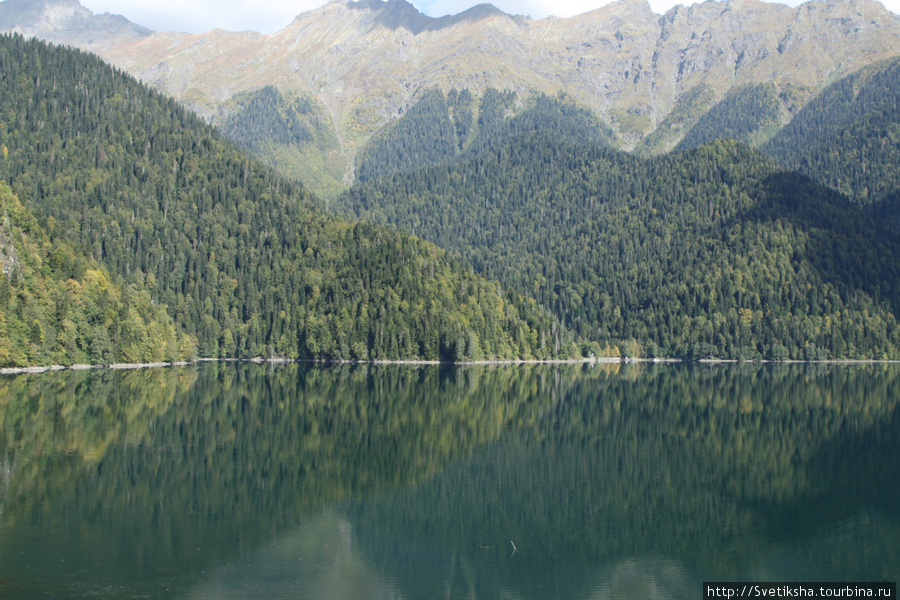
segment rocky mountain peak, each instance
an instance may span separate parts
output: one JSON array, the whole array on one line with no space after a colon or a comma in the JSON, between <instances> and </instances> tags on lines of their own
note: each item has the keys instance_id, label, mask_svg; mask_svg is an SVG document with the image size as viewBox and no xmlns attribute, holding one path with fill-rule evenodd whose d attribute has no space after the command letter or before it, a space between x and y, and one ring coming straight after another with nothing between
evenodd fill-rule
<instances>
[{"instance_id":1,"label":"rocky mountain peak","mask_svg":"<svg viewBox=\"0 0 900 600\"><path fill-rule=\"evenodd\" d=\"M651 6L648 0L617 0L592 11L594 13L620 16L633 15L639 15L643 16L656 15Z\"/></svg>"},{"instance_id":2,"label":"rocky mountain peak","mask_svg":"<svg viewBox=\"0 0 900 600\"><path fill-rule=\"evenodd\" d=\"M105 14L95 15L77 0L4 0L0 5L0 30L19 33L28 37L36 37L61 44L67 44L93 51L97 51L149 35L151 30L139 26L118 15Z\"/></svg>"},{"instance_id":3,"label":"rocky mountain peak","mask_svg":"<svg viewBox=\"0 0 900 600\"><path fill-rule=\"evenodd\" d=\"M0 5L0 25L5 31L18 26L26 26L31 25L40 20L45 14L64 12L74 13L84 9L78 0L4 0Z\"/></svg>"},{"instance_id":4,"label":"rocky mountain peak","mask_svg":"<svg viewBox=\"0 0 900 600\"><path fill-rule=\"evenodd\" d=\"M513 18L491 4L479 4L455 15L447 15L435 18L423 14L413 5L405 0L332 0L331 4L337 5L348 10L357 11L364 11L370 13L372 21L393 30L404 29L415 35L427 31L435 31L462 23L475 22L498 16Z\"/></svg>"}]
</instances>

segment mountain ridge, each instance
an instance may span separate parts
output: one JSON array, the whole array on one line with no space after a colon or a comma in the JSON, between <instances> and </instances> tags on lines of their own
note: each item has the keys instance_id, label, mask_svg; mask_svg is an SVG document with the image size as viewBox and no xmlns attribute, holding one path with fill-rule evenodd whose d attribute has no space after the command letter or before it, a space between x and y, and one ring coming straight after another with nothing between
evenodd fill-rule
<instances>
[{"instance_id":1,"label":"mountain ridge","mask_svg":"<svg viewBox=\"0 0 900 600\"><path fill-rule=\"evenodd\" d=\"M427 31L433 31L456 25L460 23L479 21L491 17L507 17L517 21L521 20L525 21L530 19L516 15L510 15L502 11L490 3L481 3L454 15L446 15L439 17L431 17L422 13L413 5L405 0L358 0L352 2L348 0L331 0L331 3L341 4L352 10L365 10L378 13L378 22L393 29L404 28L415 35Z\"/></svg>"},{"instance_id":2,"label":"mountain ridge","mask_svg":"<svg viewBox=\"0 0 900 600\"><path fill-rule=\"evenodd\" d=\"M136 39L150 35L151 30L133 23L121 15L115 15L108 13L97 15L87 9L77 0L4 0L0 5L0 31L23 34L27 37L37 37L54 43L70 45L95 52Z\"/></svg>"},{"instance_id":3,"label":"mountain ridge","mask_svg":"<svg viewBox=\"0 0 900 600\"><path fill-rule=\"evenodd\" d=\"M790 87L798 108L829 83L876 60L900 55L900 18L875 0L812 0L794 8L755 0L711 1L673 8L659 16L645 0L620 0L575 17L536 19L508 15L489 5L479 5L455 16L427 17L405 0L334 0L323 6L300 14L286 27L270 35L219 30L201 34L162 32L129 38L95 49L104 59L185 104L213 124L223 123L236 108L230 102L238 94L272 85L282 92L312 97L330 122L340 146L335 150L346 181L352 180L355 155L372 136L414 104L420 94L431 88L468 89L478 96L489 88L512 90L524 98L534 93L553 95L562 90L609 124L620 138L620 148L654 154L671 150L702 113L720 100L735 86L768 83ZM685 123L657 130L699 85L705 89ZM640 143L654 134L653 145Z\"/></svg>"}]
</instances>

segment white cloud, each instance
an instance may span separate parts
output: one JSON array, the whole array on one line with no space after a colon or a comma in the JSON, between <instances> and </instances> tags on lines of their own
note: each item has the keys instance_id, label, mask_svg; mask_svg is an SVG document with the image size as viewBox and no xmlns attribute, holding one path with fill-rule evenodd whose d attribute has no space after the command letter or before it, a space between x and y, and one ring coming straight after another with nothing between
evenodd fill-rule
<instances>
[{"instance_id":1,"label":"white cloud","mask_svg":"<svg viewBox=\"0 0 900 600\"><path fill-rule=\"evenodd\" d=\"M325 4L325 0L81 0L83 5L98 14L106 12L123 15L133 22L154 30L177 30L195 33L220 28L236 31L249 30L271 33L286 26L296 15ZM607 3L607 0L493 0L493 4L507 13L528 15L534 18L543 18L549 15L568 17L593 10ZM458 13L476 4L480 0L413 0L413 4L424 13L434 17ZM654 10L661 13L679 2L672 0L649 0ZM900 0L883 0L886 8L900 15ZM800 0L785 0L787 4L798 5Z\"/></svg>"}]
</instances>

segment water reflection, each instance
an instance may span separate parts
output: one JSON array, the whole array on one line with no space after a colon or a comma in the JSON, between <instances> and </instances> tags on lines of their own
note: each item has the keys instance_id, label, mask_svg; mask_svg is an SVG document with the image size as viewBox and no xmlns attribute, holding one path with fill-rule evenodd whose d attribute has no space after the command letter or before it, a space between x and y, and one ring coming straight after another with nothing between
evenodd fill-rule
<instances>
[{"instance_id":1,"label":"water reflection","mask_svg":"<svg viewBox=\"0 0 900 600\"><path fill-rule=\"evenodd\" d=\"M187 596L190 600L247 600L261 598L295 597L304 598L339 598L347 600L358 600L400 597L396 583L372 570L353 548L352 525L334 511L326 509L293 530L242 558L216 567L215 573L193 588Z\"/></svg>"},{"instance_id":2,"label":"water reflection","mask_svg":"<svg viewBox=\"0 0 900 600\"><path fill-rule=\"evenodd\" d=\"M897 541L897 471L896 381L879 371L856 372L784 368L694 369L680 371L645 369L641 376L574 380L537 427L515 429L471 458L446 469L439 479L346 508L371 556L377 557L409 587L422 584L419 561L425 549L443 549L443 557L430 556L422 561L450 563L454 554L464 554L486 589L480 597L497 597L514 588L516 597L549 598L590 597L590 573L600 570L655 574L662 564L683 575L677 579L646 575L628 580L607 575L599 589L653 588L665 597L695 597L703 578L769 579L784 559L784 545L812 552L852 516L879 521L854 543L831 544L816 560L793 560L793 579L896 578L900 557ZM520 553L508 558L508 540L514 539ZM440 592L435 586L412 597L433 597ZM879 547L879 553L860 552L862 545Z\"/></svg>"},{"instance_id":3,"label":"water reflection","mask_svg":"<svg viewBox=\"0 0 900 600\"><path fill-rule=\"evenodd\" d=\"M214 364L132 372L71 372L0 379L0 595L7 597L113 597L266 598L284 595L301 598L694 598L703 579L896 580L900 577L900 514L897 507L900 380L897 366L699 366L333 367Z\"/></svg>"}]
</instances>

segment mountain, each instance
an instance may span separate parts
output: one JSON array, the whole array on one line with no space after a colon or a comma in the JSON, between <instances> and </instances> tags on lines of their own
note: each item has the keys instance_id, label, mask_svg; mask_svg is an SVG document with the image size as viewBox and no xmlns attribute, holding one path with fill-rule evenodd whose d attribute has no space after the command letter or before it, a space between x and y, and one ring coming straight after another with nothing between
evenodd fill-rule
<instances>
[{"instance_id":1,"label":"mountain","mask_svg":"<svg viewBox=\"0 0 900 600\"><path fill-rule=\"evenodd\" d=\"M773 83L735 87L718 103L702 116L677 145L678 149L693 148L716 139L732 139L753 145L757 145L780 129L787 113L781 95Z\"/></svg>"},{"instance_id":2,"label":"mountain","mask_svg":"<svg viewBox=\"0 0 900 600\"><path fill-rule=\"evenodd\" d=\"M4 79L0 171L25 207L115 279L167 307L180 333L195 337L201 355L355 358L398 357L566 356L582 352L652 356L770 358L895 358L900 356L900 240L877 211L892 208L893 64L876 58L896 55L898 19L873 2L810 2L795 8L751 2L707 3L655 16L645 3L624 1L574 19L534 21L483 7L459 18L428 19L400 0L330 3L275 33L154 34L106 51L107 60L126 57L130 67L163 88L174 84L180 104L116 83L95 64L57 60L54 72L31 46L0 52L4 74L33 69ZM262 168L182 109L196 107L240 144L283 170L304 169L334 193L355 176L358 184L328 202L333 208L412 232L334 218L301 187ZM827 155L820 172L792 173L741 141L710 141L724 136L764 147L786 165L794 154L861 146L877 151L853 172L852 156ZM878 203L850 199L830 177L870 169L865 191L888 192ZM66 78L56 97L57 72L91 72L91 86ZM568 52L580 57L579 78L560 66ZM561 38L588 44L551 52ZM670 148L679 139L682 147L664 156L641 158ZM797 125L771 137L794 114ZM627 55L639 64L602 62ZM820 113L829 126L815 129Z\"/></svg>"},{"instance_id":3,"label":"mountain","mask_svg":"<svg viewBox=\"0 0 900 600\"><path fill-rule=\"evenodd\" d=\"M477 104L471 91L451 89L446 97L439 89L431 89L399 119L374 136L358 155L356 168L358 181L366 181L399 172L415 171L426 166L445 163L460 155L469 155L499 147L508 140L529 132L548 131L559 141L614 145L615 134L593 114L562 94L554 99L538 93L523 104L515 93L488 88ZM520 111L509 117L510 109L521 103Z\"/></svg>"},{"instance_id":4,"label":"mountain","mask_svg":"<svg viewBox=\"0 0 900 600\"><path fill-rule=\"evenodd\" d=\"M82 6L78 0L4 0L0 5L0 31L24 34L28 37L35 37L58 44L65 44L96 52L101 51L151 35L151 30L139 26L118 15L105 14L96 15Z\"/></svg>"},{"instance_id":5,"label":"mountain","mask_svg":"<svg viewBox=\"0 0 900 600\"><path fill-rule=\"evenodd\" d=\"M871 65L831 85L804 107L791 122L761 148L787 167L804 173L823 184L842 192L859 204L870 207L878 214L900 225L900 134L900 108L896 99L900 96L900 60L892 59Z\"/></svg>"},{"instance_id":6,"label":"mountain","mask_svg":"<svg viewBox=\"0 0 900 600\"><path fill-rule=\"evenodd\" d=\"M64 353L62 336L39 335L65 323L66 297L27 292L34 275L54 275L54 261L59 261L64 288L90 270L110 273L113 283L165 310L179 333L195 339L200 357L283 356L293 358L370 359L465 359L569 356L575 351L570 334L532 300L502 290L434 246L395 229L338 218L323 211L316 197L255 161L192 113L91 55L6 34L0 40L0 177L50 239L46 274L20 260L5 260L0 285L10 291L1 312L25 321L38 348L22 361L39 362ZM4 256L23 253L14 229L4 230ZM91 332L74 322L72 335L87 339ZM149 332L139 327L140 312L135 312L133 326L141 338ZM30 296L54 309L39 310L29 304ZM92 341L80 351L94 356ZM85 259L67 259L68 248Z\"/></svg>"},{"instance_id":7,"label":"mountain","mask_svg":"<svg viewBox=\"0 0 900 600\"><path fill-rule=\"evenodd\" d=\"M521 99L538 92L554 97L561 90L612 127L622 148L653 154L671 149L702 115L735 88L771 84L791 97L779 115L781 122L827 84L869 63L900 54L900 18L873 0L812 0L795 8L754 0L712 1L674 8L662 15L655 14L645 0L621 0L577 17L534 20L505 14L486 4L457 15L435 19L424 16L405 0L333 0L325 6L303 13L274 35L219 30L197 35L161 32L98 49L106 60L179 100L212 123L223 123L243 108L238 95L272 86L287 97L301 97L315 108L318 120L335 132L323 166L315 166L319 173L341 171L340 179L328 174L333 186L353 179L356 154L372 136L409 108L430 89L467 89L479 98L487 88L516 92ZM282 146L261 152L266 160L304 179L303 161L296 158L314 146L301 144L292 159Z\"/></svg>"},{"instance_id":8,"label":"mountain","mask_svg":"<svg viewBox=\"0 0 900 600\"><path fill-rule=\"evenodd\" d=\"M895 316L900 310L900 239L862 207L800 175L782 170L773 160L743 144L719 141L648 160L599 144L579 143L545 130L527 132L485 150L462 153L451 161L359 182L336 201L336 206L361 218L395 225L451 250L480 272L523 294L535 297L584 339L583 352L658 356L787 359L900 357L900 329Z\"/></svg>"},{"instance_id":9,"label":"mountain","mask_svg":"<svg viewBox=\"0 0 900 600\"><path fill-rule=\"evenodd\" d=\"M333 197L342 190L347 166L333 123L319 102L311 96L289 92L283 92L274 86L268 85L262 88L237 94L228 102L228 117L217 123L224 133L251 153L279 171L300 179L304 185L325 197Z\"/></svg>"}]
</instances>

